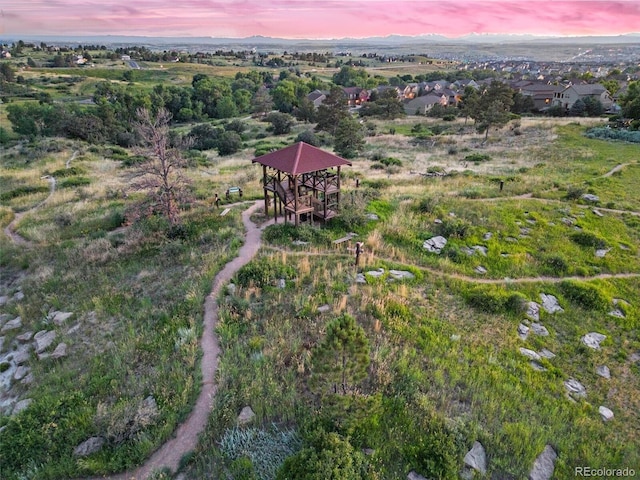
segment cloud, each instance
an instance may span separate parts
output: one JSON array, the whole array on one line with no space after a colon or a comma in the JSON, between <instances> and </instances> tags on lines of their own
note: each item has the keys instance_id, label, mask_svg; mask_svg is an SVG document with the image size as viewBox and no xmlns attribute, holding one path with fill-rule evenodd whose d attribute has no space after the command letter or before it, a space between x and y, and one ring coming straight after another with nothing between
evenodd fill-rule
<instances>
[{"instance_id":1,"label":"cloud","mask_svg":"<svg viewBox=\"0 0 640 480\"><path fill-rule=\"evenodd\" d=\"M468 33L599 34L627 33L637 30L640 23L640 2L633 1L547 0L469 0L465 2L450 0L351 0L347 1L295 0L189 0L178 2L174 0L113 0L109 2L94 0L4 0L3 31L16 34L121 34L179 36L239 36L262 35L296 38L322 38L376 36L395 34L415 35L437 33L452 36L460 36Z\"/></svg>"}]
</instances>

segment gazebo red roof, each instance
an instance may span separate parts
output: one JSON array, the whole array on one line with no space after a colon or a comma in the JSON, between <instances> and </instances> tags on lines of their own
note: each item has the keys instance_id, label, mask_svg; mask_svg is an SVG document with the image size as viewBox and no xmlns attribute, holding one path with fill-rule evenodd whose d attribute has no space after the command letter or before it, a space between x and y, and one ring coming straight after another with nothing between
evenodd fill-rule
<instances>
[{"instance_id":1,"label":"gazebo red roof","mask_svg":"<svg viewBox=\"0 0 640 480\"><path fill-rule=\"evenodd\" d=\"M351 165L351 162L333 154L303 142L299 142L282 149L258 157L253 159L251 163L259 163L263 165L271 167L283 172L295 175L323 170L333 167L345 165Z\"/></svg>"}]
</instances>

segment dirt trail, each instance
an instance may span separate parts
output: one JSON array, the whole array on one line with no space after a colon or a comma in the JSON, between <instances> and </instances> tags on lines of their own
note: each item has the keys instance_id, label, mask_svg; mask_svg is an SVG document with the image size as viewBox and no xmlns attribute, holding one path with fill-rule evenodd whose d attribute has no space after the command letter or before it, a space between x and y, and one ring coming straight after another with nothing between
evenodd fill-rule
<instances>
[{"instance_id":1,"label":"dirt trail","mask_svg":"<svg viewBox=\"0 0 640 480\"><path fill-rule=\"evenodd\" d=\"M50 193L43 201L26 211L15 214L14 218L4 229L4 233L11 241L17 245L28 247L33 246L33 243L15 232L16 226L25 215L34 211L46 203L56 191L56 179L50 176L46 176L42 179L47 179L50 184Z\"/></svg>"},{"instance_id":2,"label":"dirt trail","mask_svg":"<svg viewBox=\"0 0 640 480\"><path fill-rule=\"evenodd\" d=\"M207 423L217 389L215 379L220 351L219 343L215 333L218 316L218 306L216 300L222 288L242 266L246 265L257 253L261 245L261 231L273 221L268 222L258 227L250 219L251 215L264 203L260 199L242 213L242 221L246 230L245 241L239 252L238 256L226 264L213 280L212 290L206 298L204 308L203 333L201 339L201 347L203 354L201 363L202 379L202 388L197 400L187 420L178 427L173 437L166 442L140 467L133 471L109 476L95 477L91 480L105 479L114 480L142 480L147 478L156 470L167 468L173 472L177 471L180 461L183 456L196 448L199 437Z\"/></svg>"},{"instance_id":3,"label":"dirt trail","mask_svg":"<svg viewBox=\"0 0 640 480\"><path fill-rule=\"evenodd\" d=\"M615 173L621 170L625 167L629 165L630 165L630 163L626 163L624 164L620 164L616 166L608 172L603 175L602 174L602 178L606 178L611 176Z\"/></svg>"}]
</instances>

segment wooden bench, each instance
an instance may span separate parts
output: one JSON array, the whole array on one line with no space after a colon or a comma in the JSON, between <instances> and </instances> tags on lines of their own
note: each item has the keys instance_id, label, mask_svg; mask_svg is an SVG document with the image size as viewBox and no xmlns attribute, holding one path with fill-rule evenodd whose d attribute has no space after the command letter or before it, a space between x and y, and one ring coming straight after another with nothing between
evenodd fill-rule
<instances>
[{"instance_id":1,"label":"wooden bench","mask_svg":"<svg viewBox=\"0 0 640 480\"><path fill-rule=\"evenodd\" d=\"M337 239L333 241L333 244L337 246L345 242L348 242L358 234L352 233L350 233L345 236L341 238Z\"/></svg>"},{"instance_id":2,"label":"wooden bench","mask_svg":"<svg viewBox=\"0 0 640 480\"><path fill-rule=\"evenodd\" d=\"M243 196L243 192L241 188L237 186L233 186L228 188L225 195L227 200L228 198L229 200L230 194L237 193L238 193L241 198Z\"/></svg>"}]
</instances>

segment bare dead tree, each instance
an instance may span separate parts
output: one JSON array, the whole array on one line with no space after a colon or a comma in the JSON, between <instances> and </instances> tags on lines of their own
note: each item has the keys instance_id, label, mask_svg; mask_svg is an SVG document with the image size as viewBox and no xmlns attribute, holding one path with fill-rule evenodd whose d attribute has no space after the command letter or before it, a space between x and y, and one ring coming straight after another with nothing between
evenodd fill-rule
<instances>
[{"instance_id":1,"label":"bare dead tree","mask_svg":"<svg viewBox=\"0 0 640 480\"><path fill-rule=\"evenodd\" d=\"M135 126L142 143L139 154L146 159L137 168L131 188L135 191L146 192L148 196L133 209L131 216L135 219L156 214L160 214L167 218L172 226L179 223L179 205L190 199L189 187L190 183L181 170L187 165L178 149L170 146L169 141L169 123L172 115L165 109L160 109L155 115L145 108L139 108L137 112L137 122Z\"/></svg>"}]
</instances>

